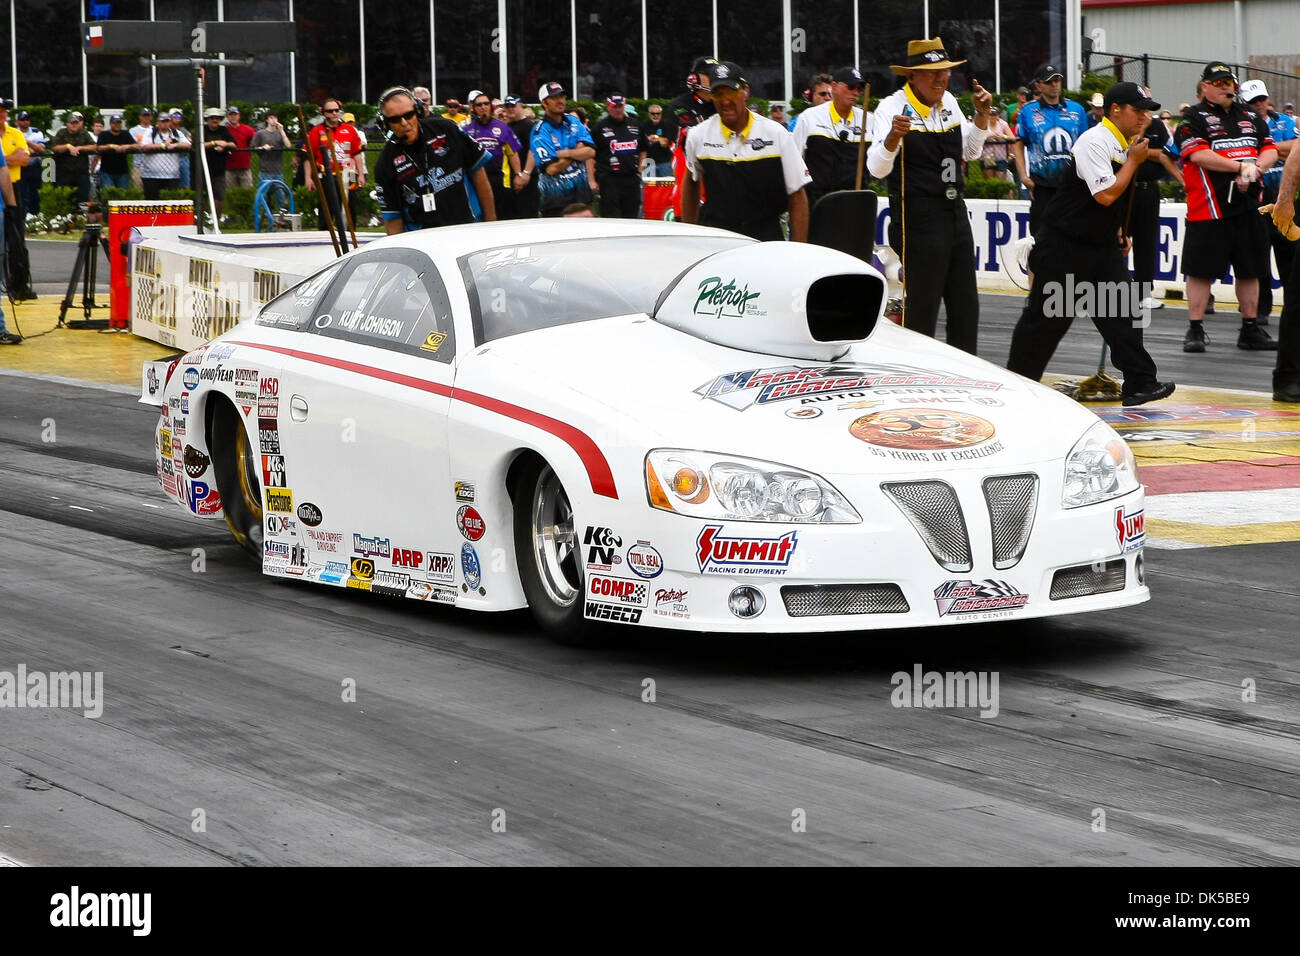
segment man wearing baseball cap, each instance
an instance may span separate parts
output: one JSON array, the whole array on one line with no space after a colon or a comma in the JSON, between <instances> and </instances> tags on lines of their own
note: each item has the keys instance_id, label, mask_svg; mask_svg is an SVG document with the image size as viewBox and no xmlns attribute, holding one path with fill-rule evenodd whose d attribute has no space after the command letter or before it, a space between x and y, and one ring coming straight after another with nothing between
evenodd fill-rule
<instances>
[{"instance_id":1,"label":"man wearing baseball cap","mask_svg":"<svg viewBox=\"0 0 1300 956\"><path fill-rule=\"evenodd\" d=\"M76 189L78 202L86 202L90 200L91 184L89 172L89 159L97 150L94 138L85 128L83 113L73 110L65 118L65 127L54 136L52 150L55 155L56 177L59 186L70 186Z\"/></svg>"},{"instance_id":2,"label":"man wearing baseball cap","mask_svg":"<svg viewBox=\"0 0 1300 956\"><path fill-rule=\"evenodd\" d=\"M237 146L227 157L226 172L227 188L236 187L252 187L251 156L249 149L256 130L251 126L242 122L241 112L238 107L231 105L226 112L226 125Z\"/></svg>"},{"instance_id":3,"label":"man wearing baseball cap","mask_svg":"<svg viewBox=\"0 0 1300 956\"><path fill-rule=\"evenodd\" d=\"M128 153L133 153L137 149L135 141L128 131L123 128L123 118L120 113L109 115L109 129L100 134L98 141L100 156L100 187L125 189L130 187L130 178Z\"/></svg>"},{"instance_id":4,"label":"man wearing baseball cap","mask_svg":"<svg viewBox=\"0 0 1300 956\"><path fill-rule=\"evenodd\" d=\"M13 196L3 226L6 236L6 256L9 290L15 300L34 299L36 295L32 289L29 257L26 245L25 214L21 192L21 180L31 174L27 169L30 158L26 140L22 132L8 123L10 102L0 96L0 143L9 174Z\"/></svg>"},{"instance_id":5,"label":"man wearing baseball cap","mask_svg":"<svg viewBox=\"0 0 1300 956\"><path fill-rule=\"evenodd\" d=\"M40 213L39 190L42 178L43 158L49 140L42 130L32 125L30 114L24 109L17 113L17 127L26 140L29 157L29 165L20 181L20 189L25 214Z\"/></svg>"},{"instance_id":6,"label":"man wearing baseball cap","mask_svg":"<svg viewBox=\"0 0 1300 956\"><path fill-rule=\"evenodd\" d=\"M1262 174L1262 202L1266 204L1277 202L1283 171L1283 164L1297 141L1297 128L1294 119L1273 109L1265 83L1260 80L1249 80L1241 83L1240 98L1265 121L1279 153L1280 160ZM1285 283L1289 275L1295 245L1280 234L1266 218L1261 218L1261 253L1267 266L1270 250L1276 262L1278 277ZM1265 327L1273 305L1271 270L1260 280L1257 322Z\"/></svg>"},{"instance_id":7,"label":"man wearing baseball cap","mask_svg":"<svg viewBox=\"0 0 1300 956\"><path fill-rule=\"evenodd\" d=\"M864 91L865 81L857 67L844 67L834 71L830 100L804 110L797 116L793 132L796 145L804 159L812 180L808 188L810 208L823 196L832 191L857 188L859 145L864 136L869 139L870 117L858 103Z\"/></svg>"},{"instance_id":8,"label":"man wearing baseball cap","mask_svg":"<svg viewBox=\"0 0 1300 956\"><path fill-rule=\"evenodd\" d=\"M979 299L976 283L974 241L964 196L963 162L980 159L991 121L992 95L971 77L971 97L975 112L973 123L967 120L948 87L952 68L967 62L950 60L939 37L909 42L906 64L890 66L892 71L907 78L906 86L882 100L876 108L867 166L874 177L889 180L889 243L903 261L905 326L934 337L941 299L947 311L947 343L975 355L978 335Z\"/></svg>"},{"instance_id":9,"label":"man wearing baseball cap","mask_svg":"<svg viewBox=\"0 0 1300 956\"><path fill-rule=\"evenodd\" d=\"M681 204L683 221L728 229L763 241L782 240L780 214L788 212L790 240L807 242L809 218L808 198L804 188L811 180L793 136L782 125L748 110L749 85L737 63L726 61L712 65L709 72L711 97L717 113L689 130L685 147L686 174L682 183Z\"/></svg>"},{"instance_id":10,"label":"man wearing baseball cap","mask_svg":"<svg viewBox=\"0 0 1300 956\"><path fill-rule=\"evenodd\" d=\"M1165 398L1175 390L1174 382L1159 382L1155 363L1143 345L1144 314L1140 306L1141 291L1131 279L1126 261L1130 245L1123 231L1129 189L1148 153L1149 143L1142 135L1151 122L1151 111L1160 109L1145 90L1133 83L1117 83L1108 90L1103 100L1103 117L1098 125L1081 134L1072 151L1072 164L1046 211L1044 224L1028 259L1033 278L1030 295L1013 335L1007 368L1034 380L1040 379L1058 344L1079 312L1086 311L1110 348L1113 362L1123 373L1122 404L1128 407Z\"/></svg>"},{"instance_id":11,"label":"man wearing baseball cap","mask_svg":"<svg viewBox=\"0 0 1300 956\"><path fill-rule=\"evenodd\" d=\"M145 140L152 138L153 112L149 107L143 107L139 112L137 125L130 128L129 132L137 146L142 146ZM132 188L142 189L142 183L141 172L143 160L143 154L138 151L133 155L132 170Z\"/></svg>"},{"instance_id":12,"label":"man wearing baseball cap","mask_svg":"<svg viewBox=\"0 0 1300 956\"><path fill-rule=\"evenodd\" d=\"M1262 193L1260 175L1277 161L1278 153L1264 120L1237 101L1237 77L1228 65L1215 60L1204 67L1200 82L1201 100L1189 107L1174 139L1183 165L1187 198L1186 227L1182 252L1182 269L1186 278L1189 324L1183 343L1183 352L1203 353L1210 340L1202 325L1213 282L1223 277L1231 264L1242 322L1237 341L1238 348L1250 350L1276 350L1277 344L1257 322L1260 279L1270 275L1256 219Z\"/></svg>"},{"instance_id":13,"label":"man wearing baseball cap","mask_svg":"<svg viewBox=\"0 0 1300 956\"><path fill-rule=\"evenodd\" d=\"M626 97L621 93L615 92L608 95L606 103L608 113L594 124L591 131L595 149L595 168L601 215L606 218L639 218L641 203L641 178L640 171L650 146L641 125L628 119Z\"/></svg>"},{"instance_id":14,"label":"man wearing baseball cap","mask_svg":"<svg viewBox=\"0 0 1300 956\"><path fill-rule=\"evenodd\" d=\"M507 124L515 134L520 144L521 173L512 185L515 191L511 212L511 218L528 219L537 218L539 198L537 182L536 158L531 147L532 136L536 123L525 114L522 98L516 95L507 95L502 102Z\"/></svg>"},{"instance_id":15,"label":"man wearing baseball cap","mask_svg":"<svg viewBox=\"0 0 1300 956\"><path fill-rule=\"evenodd\" d=\"M1013 148L1020 181L1026 185L1031 195L1030 234L1036 236L1042 224L1043 212L1063 182L1072 161L1072 147L1077 140L1089 127L1088 116L1083 106L1062 97L1063 74L1051 63L1041 66L1034 76L1040 95L1037 100L1028 103L1019 111L1017 124L1018 136Z\"/></svg>"},{"instance_id":16,"label":"man wearing baseball cap","mask_svg":"<svg viewBox=\"0 0 1300 956\"><path fill-rule=\"evenodd\" d=\"M534 128L531 143L537 168L541 174L538 181L540 210L543 217L559 217L566 205L577 202L590 202L593 196L594 181L588 176L587 161L595 156L594 144L589 130L576 118L566 113L567 95L560 83L550 82L539 88L538 96L545 114Z\"/></svg>"},{"instance_id":17,"label":"man wearing baseball cap","mask_svg":"<svg viewBox=\"0 0 1300 956\"><path fill-rule=\"evenodd\" d=\"M498 219L515 218L513 209L516 192L515 182L522 174L522 147L517 136L506 122L495 117L490 96L482 90L474 90L468 98L473 117L462 128L466 135L475 140L489 156L485 169L493 194L495 211Z\"/></svg>"}]
</instances>

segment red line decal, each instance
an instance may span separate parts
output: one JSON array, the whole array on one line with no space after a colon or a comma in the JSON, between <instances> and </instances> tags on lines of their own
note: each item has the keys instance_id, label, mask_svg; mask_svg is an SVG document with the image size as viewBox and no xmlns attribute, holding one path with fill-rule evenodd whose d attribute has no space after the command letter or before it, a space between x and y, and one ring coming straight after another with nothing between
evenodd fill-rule
<instances>
[{"instance_id":1,"label":"red line decal","mask_svg":"<svg viewBox=\"0 0 1300 956\"><path fill-rule=\"evenodd\" d=\"M243 341L229 341L229 344L270 351L314 363L328 366L451 398L515 420L555 435L571 447L579 457L587 471L593 493L615 499L619 498L608 461L592 439L579 429L559 420L495 398L375 367L294 349Z\"/></svg>"}]
</instances>

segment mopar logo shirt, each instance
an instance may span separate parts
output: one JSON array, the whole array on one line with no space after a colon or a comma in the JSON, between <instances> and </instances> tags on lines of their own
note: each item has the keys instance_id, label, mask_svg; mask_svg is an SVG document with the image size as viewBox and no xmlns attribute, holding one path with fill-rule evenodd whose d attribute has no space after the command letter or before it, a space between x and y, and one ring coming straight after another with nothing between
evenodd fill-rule
<instances>
[{"instance_id":1,"label":"mopar logo shirt","mask_svg":"<svg viewBox=\"0 0 1300 956\"><path fill-rule=\"evenodd\" d=\"M387 143L376 166L376 182L379 188L381 212L385 220L402 219L407 230L474 222L467 190L470 175L488 160L488 155L454 123L439 117L426 117L420 121L419 136L414 144L406 144L394 139ZM433 193L435 206L432 211L425 211L423 197L427 193Z\"/></svg>"},{"instance_id":2,"label":"mopar logo shirt","mask_svg":"<svg viewBox=\"0 0 1300 956\"><path fill-rule=\"evenodd\" d=\"M1017 117L1018 139L1025 144L1027 169L1034 182L1050 186L1059 186L1063 184L1075 142L1089 127L1087 114L1080 104L1065 100L1054 106L1038 101L1027 103L1020 111Z\"/></svg>"},{"instance_id":3,"label":"mopar logo shirt","mask_svg":"<svg viewBox=\"0 0 1300 956\"><path fill-rule=\"evenodd\" d=\"M563 205L575 200L568 198L582 192L581 188L586 182L586 162L572 162L556 176L544 172L545 167L556 160L560 150L571 149L582 144L595 147L590 132L579 120L566 113L558 124L546 119L539 121L534 128L530 145L536 158L540 206L545 209Z\"/></svg>"}]
</instances>

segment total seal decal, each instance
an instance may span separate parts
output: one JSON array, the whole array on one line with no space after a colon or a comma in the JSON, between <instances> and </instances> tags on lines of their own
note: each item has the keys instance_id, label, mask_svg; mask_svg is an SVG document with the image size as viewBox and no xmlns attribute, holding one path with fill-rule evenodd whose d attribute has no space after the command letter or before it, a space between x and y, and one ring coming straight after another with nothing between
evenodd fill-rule
<instances>
[{"instance_id":1,"label":"total seal decal","mask_svg":"<svg viewBox=\"0 0 1300 956\"><path fill-rule=\"evenodd\" d=\"M461 534L470 541L479 541L483 536L486 529L485 522L476 509L468 505L463 505L457 510L456 522Z\"/></svg>"},{"instance_id":2,"label":"total seal decal","mask_svg":"<svg viewBox=\"0 0 1300 956\"><path fill-rule=\"evenodd\" d=\"M993 612L1009 612L1026 606L1029 602L1029 597L1007 582L987 578L978 583L969 579L945 582L935 589L934 596L940 617L951 615L976 614L989 614Z\"/></svg>"},{"instance_id":3,"label":"total seal decal","mask_svg":"<svg viewBox=\"0 0 1300 956\"><path fill-rule=\"evenodd\" d=\"M462 546L461 553L461 565L464 578L463 590L478 590L481 583L481 567L477 553L471 544L467 543Z\"/></svg>"},{"instance_id":4,"label":"total seal decal","mask_svg":"<svg viewBox=\"0 0 1300 956\"><path fill-rule=\"evenodd\" d=\"M785 574L799 541L796 531L790 531L776 538L742 537L727 537L721 534L723 525L706 525L697 538L697 559L701 573Z\"/></svg>"},{"instance_id":5,"label":"total seal decal","mask_svg":"<svg viewBox=\"0 0 1300 956\"><path fill-rule=\"evenodd\" d=\"M636 544L628 548L626 555L627 568L638 576L647 579L656 577L663 572L663 561L662 556L648 541L638 540Z\"/></svg>"},{"instance_id":6,"label":"total seal decal","mask_svg":"<svg viewBox=\"0 0 1300 956\"><path fill-rule=\"evenodd\" d=\"M882 387L899 386L996 390L1003 386L1000 382L970 378L922 368L900 365L839 364L841 365L803 366L788 365L746 370L719 376L695 389L695 393L738 410L780 401Z\"/></svg>"},{"instance_id":7,"label":"total seal decal","mask_svg":"<svg viewBox=\"0 0 1300 956\"><path fill-rule=\"evenodd\" d=\"M1145 543L1145 520L1144 509L1140 509L1134 512L1126 512L1124 506L1115 508L1114 519L1117 542L1122 554L1141 549Z\"/></svg>"}]
</instances>

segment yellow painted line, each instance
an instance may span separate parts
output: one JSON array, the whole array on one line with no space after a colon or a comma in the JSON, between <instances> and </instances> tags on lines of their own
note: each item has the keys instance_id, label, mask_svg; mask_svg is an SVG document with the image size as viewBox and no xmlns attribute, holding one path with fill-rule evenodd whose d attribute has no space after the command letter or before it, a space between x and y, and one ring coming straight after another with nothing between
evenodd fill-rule
<instances>
[{"instance_id":1,"label":"yellow painted line","mask_svg":"<svg viewBox=\"0 0 1300 956\"><path fill-rule=\"evenodd\" d=\"M1250 524L1227 526L1215 526L1150 518L1146 519L1146 529L1148 537L1168 539L1206 546L1217 546L1285 542L1300 540L1300 521Z\"/></svg>"},{"instance_id":2,"label":"yellow painted line","mask_svg":"<svg viewBox=\"0 0 1300 956\"><path fill-rule=\"evenodd\" d=\"M23 302L14 307L7 299L4 303L7 327L24 335L24 342L15 346L0 346L0 368L119 385L138 385L141 380L141 363L177 353L174 349L124 332L56 328L62 295L44 295L38 300ZM65 321L82 320L84 316L79 290L74 300L77 306L68 310ZM95 309L91 317L108 319L109 309ZM98 299L107 305L107 294Z\"/></svg>"},{"instance_id":3,"label":"yellow painted line","mask_svg":"<svg viewBox=\"0 0 1300 956\"><path fill-rule=\"evenodd\" d=\"M1208 446L1174 443L1154 447L1129 445L1142 466L1158 467L1162 464L1193 464L1199 462L1213 462L1232 461L1249 462L1254 460L1296 455L1300 454L1300 441L1270 440L1253 443L1249 447L1216 445Z\"/></svg>"}]
</instances>

